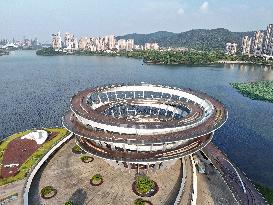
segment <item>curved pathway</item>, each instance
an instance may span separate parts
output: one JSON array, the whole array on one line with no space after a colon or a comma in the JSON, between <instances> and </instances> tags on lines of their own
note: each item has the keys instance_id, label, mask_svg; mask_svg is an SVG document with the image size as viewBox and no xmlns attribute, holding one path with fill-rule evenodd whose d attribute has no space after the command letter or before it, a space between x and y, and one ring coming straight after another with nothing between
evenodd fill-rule
<instances>
[{"instance_id":1,"label":"curved pathway","mask_svg":"<svg viewBox=\"0 0 273 205\"><path fill-rule=\"evenodd\" d=\"M214 165L222 175L232 192L239 203L245 205L265 205L267 204L262 195L257 191L255 187L249 179L233 164L228 160L227 156L222 153L216 146L211 143L210 144L209 143L205 149L204 147L204 152L212 161Z\"/></svg>"}]
</instances>

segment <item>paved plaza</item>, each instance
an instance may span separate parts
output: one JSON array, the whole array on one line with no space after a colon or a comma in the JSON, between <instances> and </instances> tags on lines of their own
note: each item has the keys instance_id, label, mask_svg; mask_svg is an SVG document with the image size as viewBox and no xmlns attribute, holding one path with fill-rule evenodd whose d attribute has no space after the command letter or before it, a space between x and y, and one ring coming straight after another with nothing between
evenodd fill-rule
<instances>
[{"instance_id":1,"label":"paved plaza","mask_svg":"<svg viewBox=\"0 0 273 205\"><path fill-rule=\"evenodd\" d=\"M132 190L132 184L134 181L136 175L136 171L131 170L131 172L126 171L122 171L111 166L103 160L95 157L93 162L85 164L80 159L80 155L72 153L71 149L75 144L74 138L70 142L65 145L62 149L57 152L54 156L35 178L31 191L30 198L30 204L43 204L48 205L59 204L63 204L67 201L71 200L77 204L108 205L125 205L132 204L135 199L139 198ZM150 200L154 205L165 204L173 204L176 196L180 187L182 173L181 162L179 159L170 169L153 171L151 170L146 174L159 185L159 191L155 196L143 199ZM54 198L45 200L41 198L39 192L43 187L51 184L58 192ZM97 187L91 186L89 180L93 175L99 173L103 176L104 182L103 184Z\"/></svg>"}]
</instances>

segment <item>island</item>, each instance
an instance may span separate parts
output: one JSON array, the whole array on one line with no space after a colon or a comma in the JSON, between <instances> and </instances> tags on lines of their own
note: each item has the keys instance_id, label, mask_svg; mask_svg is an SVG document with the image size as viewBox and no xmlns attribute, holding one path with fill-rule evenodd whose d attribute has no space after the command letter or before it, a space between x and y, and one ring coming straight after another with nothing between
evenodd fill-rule
<instances>
[{"instance_id":1,"label":"island","mask_svg":"<svg viewBox=\"0 0 273 205\"><path fill-rule=\"evenodd\" d=\"M231 83L232 86L245 96L246 96L252 99L257 100L267 101L273 103L273 81L257 81L259 82L241 83Z\"/></svg>"}]
</instances>

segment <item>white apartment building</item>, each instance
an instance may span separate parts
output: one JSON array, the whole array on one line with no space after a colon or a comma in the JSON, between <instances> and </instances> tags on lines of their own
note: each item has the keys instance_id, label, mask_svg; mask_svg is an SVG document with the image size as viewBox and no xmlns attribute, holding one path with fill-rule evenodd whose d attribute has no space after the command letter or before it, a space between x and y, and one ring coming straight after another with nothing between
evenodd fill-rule
<instances>
[{"instance_id":1,"label":"white apartment building","mask_svg":"<svg viewBox=\"0 0 273 205\"><path fill-rule=\"evenodd\" d=\"M242 54L245 55L249 55L251 54L251 50L252 38L251 38L248 36L244 36L242 42Z\"/></svg>"},{"instance_id":2,"label":"white apartment building","mask_svg":"<svg viewBox=\"0 0 273 205\"><path fill-rule=\"evenodd\" d=\"M264 54L268 55L273 56L273 24L269 24L271 25L268 25L265 38L264 50Z\"/></svg>"},{"instance_id":3,"label":"white apartment building","mask_svg":"<svg viewBox=\"0 0 273 205\"><path fill-rule=\"evenodd\" d=\"M62 49L62 45L61 34L59 31L57 34L52 34L52 48L56 50Z\"/></svg>"},{"instance_id":4,"label":"white apartment building","mask_svg":"<svg viewBox=\"0 0 273 205\"><path fill-rule=\"evenodd\" d=\"M145 43L144 48L146 50L159 50L159 45L156 43Z\"/></svg>"},{"instance_id":5,"label":"white apartment building","mask_svg":"<svg viewBox=\"0 0 273 205\"><path fill-rule=\"evenodd\" d=\"M74 35L70 33L65 33L64 42L64 51L66 51L70 52L78 50L79 46L78 48L78 42Z\"/></svg>"},{"instance_id":6,"label":"white apartment building","mask_svg":"<svg viewBox=\"0 0 273 205\"><path fill-rule=\"evenodd\" d=\"M105 41L107 45L107 48L110 50L114 49L116 44L116 40L114 36L115 35L108 35L110 36L105 36Z\"/></svg>"},{"instance_id":7,"label":"white apartment building","mask_svg":"<svg viewBox=\"0 0 273 205\"><path fill-rule=\"evenodd\" d=\"M134 39L128 39L126 42L126 51L132 51L134 48Z\"/></svg>"},{"instance_id":8,"label":"white apartment building","mask_svg":"<svg viewBox=\"0 0 273 205\"><path fill-rule=\"evenodd\" d=\"M235 55L237 51L237 44L236 43L232 43L228 42L227 44L226 42L226 54L231 55Z\"/></svg>"},{"instance_id":9,"label":"white apartment building","mask_svg":"<svg viewBox=\"0 0 273 205\"><path fill-rule=\"evenodd\" d=\"M126 50L126 40L125 39L122 39L118 40L117 45L118 43L118 50Z\"/></svg>"},{"instance_id":10,"label":"white apartment building","mask_svg":"<svg viewBox=\"0 0 273 205\"><path fill-rule=\"evenodd\" d=\"M255 34L253 41L253 52L255 56L262 56L263 52L263 47L264 37L264 33L260 31L257 31Z\"/></svg>"}]
</instances>

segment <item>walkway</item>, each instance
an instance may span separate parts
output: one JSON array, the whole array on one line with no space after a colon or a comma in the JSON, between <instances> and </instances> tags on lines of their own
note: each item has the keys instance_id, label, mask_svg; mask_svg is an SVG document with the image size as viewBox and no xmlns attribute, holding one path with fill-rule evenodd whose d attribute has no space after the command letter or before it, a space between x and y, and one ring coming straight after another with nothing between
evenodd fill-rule
<instances>
[{"instance_id":1,"label":"walkway","mask_svg":"<svg viewBox=\"0 0 273 205\"><path fill-rule=\"evenodd\" d=\"M2 199L10 196L17 193L18 195L16 199L7 203L4 204L7 205L15 205L22 204L23 202L23 191L26 179L24 179L19 181L11 183L11 184L4 185L0 187L0 200Z\"/></svg>"},{"instance_id":2,"label":"walkway","mask_svg":"<svg viewBox=\"0 0 273 205\"><path fill-rule=\"evenodd\" d=\"M261 194L256 190L254 186L251 182L245 175L242 171L239 170L235 165L231 163L227 157L214 145L210 143L203 149L205 154L211 159L214 165L220 172L223 177L227 183L229 187L233 193L236 199L240 204L249 205L265 205L267 204Z\"/></svg>"}]
</instances>

